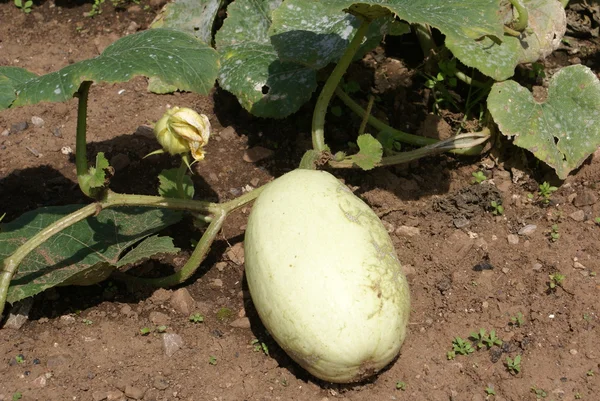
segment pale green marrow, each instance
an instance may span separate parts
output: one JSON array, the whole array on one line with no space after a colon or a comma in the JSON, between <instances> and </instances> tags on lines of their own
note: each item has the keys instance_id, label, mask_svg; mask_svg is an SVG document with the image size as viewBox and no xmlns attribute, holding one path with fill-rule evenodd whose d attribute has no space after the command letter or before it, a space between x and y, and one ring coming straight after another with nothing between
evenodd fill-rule
<instances>
[{"instance_id":1,"label":"pale green marrow","mask_svg":"<svg viewBox=\"0 0 600 401\"><path fill-rule=\"evenodd\" d=\"M245 236L245 269L251 297L264 325L280 346L299 364L313 375L326 381L342 383L359 381L371 376L389 364L398 354L405 337L409 317L410 299L408 284L388 233L372 209L328 172L310 170L294 170L268 184L256 201L250 215Z\"/></svg>"}]
</instances>

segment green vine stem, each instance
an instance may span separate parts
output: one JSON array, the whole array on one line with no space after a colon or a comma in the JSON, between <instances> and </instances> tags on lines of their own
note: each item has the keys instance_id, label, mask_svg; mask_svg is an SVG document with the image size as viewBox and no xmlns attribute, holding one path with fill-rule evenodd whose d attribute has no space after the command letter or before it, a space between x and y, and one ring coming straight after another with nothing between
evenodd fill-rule
<instances>
[{"instance_id":1,"label":"green vine stem","mask_svg":"<svg viewBox=\"0 0 600 401\"><path fill-rule=\"evenodd\" d=\"M87 120L87 107L89 90L92 84L92 81L83 81L79 87L75 95L78 99L78 107L76 133L76 153L75 157L76 161L76 169L79 186L83 193L87 196L92 197L90 192L83 183L83 179L84 175L88 174L88 162L86 150L87 142L86 138Z\"/></svg>"},{"instance_id":2,"label":"green vine stem","mask_svg":"<svg viewBox=\"0 0 600 401\"><path fill-rule=\"evenodd\" d=\"M19 265L27 255L55 234L84 219L98 213L103 209L120 206L137 206L162 208L204 213L209 213L215 216L204 235L203 240L209 243L205 246L198 243L195 253L199 248L204 253L195 255L193 262L202 261L223 222L222 221L227 215L236 209L254 200L261 193L265 186L263 186L222 204L186 199L177 199L154 196L120 194L108 190L104 200L88 205L58 220L38 233L18 248L9 256L2 261L0 272L0 316L2 316L11 280L16 272ZM180 275L192 274L191 267ZM164 279L167 283L174 279L169 276ZM201 262L197 262L194 271ZM206 236L209 231L212 237Z\"/></svg>"},{"instance_id":3,"label":"green vine stem","mask_svg":"<svg viewBox=\"0 0 600 401\"><path fill-rule=\"evenodd\" d=\"M187 171L187 166L186 162L183 157L188 156L183 154L182 159L180 165L177 171L176 178L176 185L177 189L178 197L182 199L186 199L186 195L183 184L183 180Z\"/></svg>"},{"instance_id":4,"label":"green vine stem","mask_svg":"<svg viewBox=\"0 0 600 401\"><path fill-rule=\"evenodd\" d=\"M527 28L528 24L528 11L526 7L522 4L521 0L510 0L511 3L516 10L518 14L517 20L513 23L512 27L515 31L522 32Z\"/></svg>"},{"instance_id":5,"label":"green vine stem","mask_svg":"<svg viewBox=\"0 0 600 401\"><path fill-rule=\"evenodd\" d=\"M425 157L451 150L464 149L474 150L475 149L482 150L477 148L489 139L490 133L489 129L485 128L481 132L460 134L446 140L435 143L412 151L404 152L391 156L383 157L381 161L374 166L377 167L405 163ZM331 167L338 168L353 168L358 167L349 159L341 161L331 161L328 163Z\"/></svg>"},{"instance_id":6,"label":"green vine stem","mask_svg":"<svg viewBox=\"0 0 600 401\"><path fill-rule=\"evenodd\" d=\"M381 121L372 115L368 115L367 122L378 131L385 131L394 133L395 138L402 142L416 146L422 146L433 145L440 142L437 139L410 134L394 128ZM367 112L338 86L335 92L336 94L344 104L360 117L363 119ZM470 155L478 153L479 149L470 149L466 148L455 148L449 151L455 154Z\"/></svg>"},{"instance_id":7,"label":"green vine stem","mask_svg":"<svg viewBox=\"0 0 600 401\"><path fill-rule=\"evenodd\" d=\"M345 52L338 62L331 74L328 78L320 94L315 106L312 123L312 137L313 149L320 153L328 150L324 137L324 132L325 118L330 101L344 74L351 63L363 40L371 22L367 20L363 20L352 40L348 46Z\"/></svg>"}]
</instances>

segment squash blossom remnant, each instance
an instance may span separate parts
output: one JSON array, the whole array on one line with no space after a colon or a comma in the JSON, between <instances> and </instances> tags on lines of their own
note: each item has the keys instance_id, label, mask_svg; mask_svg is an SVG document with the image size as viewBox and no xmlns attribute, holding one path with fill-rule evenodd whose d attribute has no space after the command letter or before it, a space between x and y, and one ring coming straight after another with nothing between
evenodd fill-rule
<instances>
[{"instance_id":1,"label":"squash blossom remnant","mask_svg":"<svg viewBox=\"0 0 600 401\"><path fill-rule=\"evenodd\" d=\"M207 144L210 134L210 123L206 115L200 114L188 108L173 107L165 112L165 113L153 128L157 139L163 149L172 155L183 154L190 151L195 161L204 160L205 153L203 148Z\"/></svg>"}]
</instances>

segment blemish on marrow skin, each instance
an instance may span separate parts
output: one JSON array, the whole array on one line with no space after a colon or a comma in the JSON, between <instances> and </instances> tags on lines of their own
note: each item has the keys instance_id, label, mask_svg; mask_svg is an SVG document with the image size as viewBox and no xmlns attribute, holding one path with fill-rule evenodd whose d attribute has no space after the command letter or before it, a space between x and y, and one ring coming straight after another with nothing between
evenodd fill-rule
<instances>
[{"instance_id":1,"label":"blemish on marrow skin","mask_svg":"<svg viewBox=\"0 0 600 401\"><path fill-rule=\"evenodd\" d=\"M363 213L362 211L357 214L358 215L353 215L349 212L347 212L340 204L339 207L341 209L343 214L346 219L353 223L360 225L359 219Z\"/></svg>"}]
</instances>

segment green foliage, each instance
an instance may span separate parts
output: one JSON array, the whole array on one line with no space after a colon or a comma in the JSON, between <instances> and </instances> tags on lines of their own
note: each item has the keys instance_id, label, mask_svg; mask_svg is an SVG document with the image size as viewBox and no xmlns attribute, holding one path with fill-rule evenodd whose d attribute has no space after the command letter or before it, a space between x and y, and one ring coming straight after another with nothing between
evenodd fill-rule
<instances>
[{"instance_id":1,"label":"green foliage","mask_svg":"<svg viewBox=\"0 0 600 401\"><path fill-rule=\"evenodd\" d=\"M397 381L395 387L397 390L406 391L407 385L404 381Z\"/></svg>"},{"instance_id":2,"label":"green foliage","mask_svg":"<svg viewBox=\"0 0 600 401\"><path fill-rule=\"evenodd\" d=\"M217 358L214 356L210 356L208 362L211 365L216 365L217 363Z\"/></svg>"},{"instance_id":3,"label":"green foliage","mask_svg":"<svg viewBox=\"0 0 600 401\"><path fill-rule=\"evenodd\" d=\"M452 350L447 352L447 358L450 360L454 359L456 355L468 355L474 352L475 350L468 341L466 341L460 337L455 337L452 343Z\"/></svg>"},{"instance_id":4,"label":"green foliage","mask_svg":"<svg viewBox=\"0 0 600 401\"><path fill-rule=\"evenodd\" d=\"M24 0L26 1L20 0L14 0L14 3L17 8L21 9L24 13L28 14L32 11L33 1L31 0Z\"/></svg>"},{"instance_id":5,"label":"green foliage","mask_svg":"<svg viewBox=\"0 0 600 401\"><path fill-rule=\"evenodd\" d=\"M523 326L524 322L524 317L522 313L520 312L518 312L516 316L511 317L511 324L517 327L519 327Z\"/></svg>"},{"instance_id":6,"label":"green foliage","mask_svg":"<svg viewBox=\"0 0 600 401\"><path fill-rule=\"evenodd\" d=\"M44 243L24 259L13 279L8 294L8 302L15 302L61 284L84 285L91 285L106 279L115 269L159 253L173 253L179 250L172 246L172 240L166 237L158 242L164 245L160 247L143 247L139 250L130 248L154 233L180 220L181 215L176 212L135 208L115 208L101 211L97 216L88 218L73 225L55 235L52 240ZM61 218L78 209L79 205L48 207L26 213L19 218L3 225L3 230L0 234L0 259L7 257L28 239L32 237Z\"/></svg>"},{"instance_id":7,"label":"green foliage","mask_svg":"<svg viewBox=\"0 0 600 401\"><path fill-rule=\"evenodd\" d=\"M480 330L471 334L470 338L477 342L477 348L483 348L484 346L488 349L495 345L499 346L502 345L502 341L496 336L495 330L491 330L488 335L486 330L480 327Z\"/></svg>"},{"instance_id":8,"label":"green foliage","mask_svg":"<svg viewBox=\"0 0 600 401\"><path fill-rule=\"evenodd\" d=\"M146 336L150 334L152 330L148 327L144 327L140 329L140 335L145 336Z\"/></svg>"},{"instance_id":9,"label":"green foliage","mask_svg":"<svg viewBox=\"0 0 600 401\"><path fill-rule=\"evenodd\" d=\"M562 287L562 284L566 276L560 273L560 272L556 272L554 273L549 275L549 281L548 286L549 284L549 289L553 291L554 290L558 287Z\"/></svg>"},{"instance_id":10,"label":"green foliage","mask_svg":"<svg viewBox=\"0 0 600 401\"><path fill-rule=\"evenodd\" d=\"M587 67L580 65L573 65L560 70L550 80L547 99L542 103L538 103L529 91L512 80L494 84L488 98L488 107L503 136L514 137L514 144L532 152L539 160L543 161L555 170L559 178L565 179L571 171L580 166L600 145L600 114L596 112L600 100L600 84L596 75Z\"/></svg>"},{"instance_id":11,"label":"green foliage","mask_svg":"<svg viewBox=\"0 0 600 401\"><path fill-rule=\"evenodd\" d=\"M540 399L545 398L547 397L547 393L545 390L535 387L537 386L532 386L531 391L536 397L536 399Z\"/></svg>"},{"instance_id":12,"label":"green foliage","mask_svg":"<svg viewBox=\"0 0 600 401\"><path fill-rule=\"evenodd\" d=\"M108 161L105 157L103 152L98 152L96 159L96 163L94 167L90 167L88 173L84 175L80 178L80 184L84 192L98 195L105 189L109 182L109 178L112 174L113 170L110 166Z\"/></svg>"},{"instance_id":13,"label":"green foliage","mask_svg":"<svg viewBox=\"0 0 600 401\"><path fill-rule=\"evenodd\" d=\"M471 173L473 174L471 174L473 178L471 182L474 184L480 184L486 180L487 180L487 178L483 171L479 170L477 171Z\"/></svg>"},{"instance_id":14,"label":"green foliage","mask_svg":"<svg viewBox=\"0 0 600 401\"><path fill-rule=\"evenodd\" d=\"M521 367L521 355L518 355L513 359L509 357L506 358L506 365L509 372L514 375L520 373Z\"/></svg>"},{"instance_id":15,"label":"green foliage","mask_svg":"<svg viewBox=\"0 0 600 401\"><path fill-rule=\"evenodd\" d=\"M492 214L495 215L503 215L504 213L504 208L500 202L495 201L491 201L490 205L492 209Z\"/></svg>"},{"instance_id":16,"label":"green foliage","mask_svg":"<svg viewBox=\"0 0 600 401\"><path fill-rule=\"evenodd\" d=\"M158 192L160 196L171 198L180 198L177 186L177 178L179 169L170 169L168 170L163 170L159 176L159 185ZM195 191L192 179L189 175L184 175L182 183L185 196L185 199L192 199Z\"/></svg>"},{"instance_id":17,"label":"green foliage","mask_svg":"<svg viewBox=\"0 0 600 401\"><path fill-rule=\"evenodd\" d=\"M20 392L16 392L14 393L13 393L12 397L12 401L17 401L21 399L22 397L22 393Z\"/></svg>"},{"instance_id":18,"label":"green foliage","mask_svg":"<svg viewBox=\"0 0 600 401\"><path fill-rule=\"evenodd\" d=\"M94 17L98 15L102 14L102 5L104 4L105 0L94 0L94 2L90 11L90 12L84 14L88 17Z\"/></svg>"},{"instance_id":19,"label":"green foliage","mask_svg":"<svg viewBox=\"0 0 600 401\"><path fill-rule=\"evenodd\" d=\"M195 313L189 316L189 321L195 323L199 323L204 322L204 316L200 313Z\"/></svg>"},{"instance_id":20,"label":"green foliage","mask_svg":"<svg viewBox=\"0 0 600 401\"><path fill-rule=\"evenodd\" d=\"M223 321L229 319L233 316L233 311L229 308L223 307L218 310L216 316L218 320Z\"/></svg>"},{"instance_id":21,"label":"green foliage","mask_svg":"<svg viewBox=\"0 0 600 401\"><path fill-rule=\"evenodd\" d=\"M548 182L544 181L543 183L539 185L539 188L538 195L542 200L544 204L548 204L550 201L552 194L553 193L559 189L555 186L551 186Z\"/></svg>"},{"instance_id":22,"label":"green foliage","mask_svg":"<svg viewBox=\"0 0 600 401\"><path fill-rule=\"evenodd\" d=\"M253 345L254 352L262 352L266 355L268 356L269 354L269 350L267 344L257 339L253 339L250 344Z\"/></svg>"},{"instance_id":23,"label":"green foliage","mask_svg":"<svg viewBox=\"0 0 600 401\"><path fill-rule=\"evenodd\" d=\"M383 148L381 143L369 134L363 134L358 137L357 144L359 148L359 152L349 157L350 160L364 170L369 170L375 167L376 164L381 161L383 153Z\"/></svg>"},{"instance_id":24,"label":"green foliage","mask_svg":"<svg viewBox=\"0 0 600 401\"><path fill-rule=\"evenodd\" d=\"M493 387L492 386L488 386L485 388L485 392L488 396L491 395L496 395L496 393Z\"/></svg>"},{"instance_id":25,"label":"green foliage","mask_svg":"<svg viewBox=\"0 0 600 401\"><path fill-rule=\"evenodd\" d=\"M550 239L553 243L554 242L558 241L560 237L559 228L558 224L553 224L549 233Z\"/></svg>"},{"instance_id":26,"label":"green foliage","mask_svg":"<svg viewBox=\"0 0 600 401\"><path fill-rule=\"evenodd\" d=\"M6 95L0 95L0 107L4 108L38 103L43 101L52 102L62 102L71 99L78 90L81 83L85 81L106 82L125 82L136 76L158 77L163 81L180 89L205 94L213 87L218 69L218 56L216 51L192 36L182 32L165 29L153 29L123 37L107 47L100 56L70 65L58 71L38 77L24 69L13 67L0 67L0 88L7 84L12 90L8 92L13 99L9 104Z\"/></svg>"}]
</instances>

